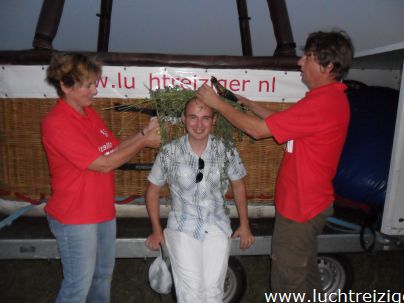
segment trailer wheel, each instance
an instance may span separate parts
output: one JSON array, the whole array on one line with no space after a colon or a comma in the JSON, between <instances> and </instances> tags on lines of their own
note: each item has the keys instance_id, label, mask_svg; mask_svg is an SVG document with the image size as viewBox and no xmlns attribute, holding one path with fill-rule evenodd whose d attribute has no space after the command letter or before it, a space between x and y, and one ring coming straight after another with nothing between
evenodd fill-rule
<instances>
[{"instance_id":1,"label":"trailer wheel","mask_svg":"<svg viewBox=\"0 0 404 303\"><path fill-rule=\"evenodd\" d=\"M246 286L246 274L244 269L242 265L239 260L235 257L229 257L228 268L226 275L224 286L224 290L223 301L224 303L228 303L239 302L244 293Z\"/></svg>"},{"instance_id":2,"label":"trailer wheel","mask_svg":"<svg viewBox=\"0 0 404 303\"><path fill-rule=\"evenodd\" d=\"M336 292L338 289L343 290L349 290L352 286L353 276L353 272L352 267L349 261L346 256L338 254L326 254L318 256L318 265L320 273L324 293L330 294Z\"/></svg>"},{"instance_id":3,"label":"trailer wheel","mask_svg":"<svg viewBox=\"0 0 404 303\"><path fill-rule=\"evenodd\" d=\"M242 265L239 260L235 257L230 256L228 263L228 267L225 279L224 286L223 303L234 303L239 302L244 293L246 286L246 274L244 269ZM175 288L174 284L171 293L172 299L173 297L174 302L177 302Z\"/></svg>"}]
</instances>

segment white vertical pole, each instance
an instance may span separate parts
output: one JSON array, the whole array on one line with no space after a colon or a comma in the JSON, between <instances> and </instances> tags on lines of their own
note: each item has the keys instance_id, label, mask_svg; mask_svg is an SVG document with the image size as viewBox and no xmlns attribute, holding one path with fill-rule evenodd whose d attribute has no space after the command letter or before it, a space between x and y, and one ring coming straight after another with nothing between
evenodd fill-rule
<instances>
[{"instance_id":1,"label":"white vertical pole","mask_svg":"<svg viewBox=\"0 0 404 303\"><path fill-rule=\"evenodd\" d=\"M399 99L394 137L388 182L381 229L381 232L390 235L404 235L404 68L401 75L401 81Z\"/></svg>"}]
</instances>

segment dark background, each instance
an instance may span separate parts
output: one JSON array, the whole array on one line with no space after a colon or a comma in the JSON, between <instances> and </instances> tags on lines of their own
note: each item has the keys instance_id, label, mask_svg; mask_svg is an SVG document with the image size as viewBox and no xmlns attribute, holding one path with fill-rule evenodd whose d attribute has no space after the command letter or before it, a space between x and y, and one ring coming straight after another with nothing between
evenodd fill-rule
<instances>
[{"instance_id":1,"label":"dark background","mask_svg":"<svg viewBox=\"0 0 404 303\"><path fill-rule=\"evenodd\" d=\"M60 260L41 260L0 260L0 303L47 303L53 302L58 290L62 277ZM355 253L346 255L352 266L354 276L352 290L356 292L370 292L376 291L404 292L404 250L398 251L386 251ZM112 303L147 302L174 302L170 295L160 296L152 291L148 285L148 269L154 258L145 259L117 259L112 285ZM269 256L242 256L237 258L242 263L247 275L247 288L241 302L265 302L264 292L268 291L269 277ZM19 235L27 239L32 234L50 236L45 219L31 219L20 218L10 226L0 230L0 238L15 237ZM125 226L118 224L118 235L130 233L132 224L125 224ZM150 228L148 223L142 223L142 237L148 234ZM136 219L128 222L137 222L140 220Z\"/></svg>"},{"instance_id":2,"label":"dark background","mask_svg":"<svg viewBox=\"0 0 404 303\"><path fill-rule=\"evenodd\" d=\"M58 260L1 260L0 265L0 303L40 303L53 302L61 280L61 268ZM379 291L404 292L404 252L399 250L394 252L361 253L347 255L353 266L355 276L352 290L359 292L378 290ZM149 288L147 278L148 268L153 259L117 259L112 286L112 303L141 302L174 302L169 295L160 297ZM264 294L267 290L269 278L268 271L270 257L264 256L258 257L239 257L246 271L248 279L248 285L241 302L265 302Z\"/></svg>"}]
</instances>

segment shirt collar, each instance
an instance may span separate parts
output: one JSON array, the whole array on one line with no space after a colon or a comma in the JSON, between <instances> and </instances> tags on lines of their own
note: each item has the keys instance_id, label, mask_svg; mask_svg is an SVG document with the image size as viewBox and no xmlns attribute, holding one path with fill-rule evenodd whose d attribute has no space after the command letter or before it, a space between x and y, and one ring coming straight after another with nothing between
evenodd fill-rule
<instances>
[{"instance_id":1,"label":"shirt collar","mask_svg":"<svg viewBox=\"0 0 404 303\"><path fill-rule=\"evenodd\" d=\"M187 149L189 153L198 158L200 157L193 151L191 146L189 140L188 134L187 133L184 137L185 144L186 148ZM208 141L207 145L201 156L203 158L210 149L212 139L212 135L210 134L209 133Z\"/></svg>"},{"instance_id":2,"label":"shirt collar","mask_svg":"<svg viewBox=\"0 0 404 303\"><path fill-rule=\"evenodd\" d=\"M88 120L89 118L89 111L87 107L84 107L84 111L86 112L86 115L82 115L79 113L62 98L61 98L57 101L59 106L69 115L77 119L82 120Z\"/></svg>"},{"instance_id":3,"label":"shirt collar","mask_svg":"<svg viewBox=\"0 0 404 303\"><path fill-rule=\"evenodd\" d=\"M316 88L307 92L306 95L309 95L319 93L325 90L334 89L339 90L342 92L344 92L347 88L347 87L344 83L340 82L334 82Z\"/></svg>"}]
</instances>

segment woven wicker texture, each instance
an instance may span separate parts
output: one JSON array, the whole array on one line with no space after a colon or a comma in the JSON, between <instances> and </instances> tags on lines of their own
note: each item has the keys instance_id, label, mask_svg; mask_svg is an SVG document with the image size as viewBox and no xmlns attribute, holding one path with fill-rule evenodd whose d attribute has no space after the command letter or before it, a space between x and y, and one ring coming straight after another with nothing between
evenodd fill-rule
<instances>
[{"instance_id":1,"label":"woven wicker texture","mask_svg":"<svg viewBox=\"0 0 404 303\"><path fill-rule=\"evenodd\" d=\"M15 199L15 194L18 193L37 200L41 194L47 198L50 194L50 180L47 160L41 143L40 132L40 121L55 103L55 99L2 99L0 103L0 195ZM236 144L248 173L246 180L248 201L273 201L274 191L277 173L283 154L283 146L277 144L271 139L256 141L244 135ZM135 104L134 100L110 99L97 99L93 106L106 123L117 136L123 139L139 131L139 129L147 124L149 116L143 113L129 112L122 112L114 110L115 104ZM118 170L116 172L116 195L120 197L133 196L143 196L147 185L148 170ZM157 150L151 149L144 149L133 158L129 163L144 164L153 163ZM281 110L290 105L286 103L279 103L265 102L264 105L270 109ZM170 128L171 134L183 133L183 126L175 125ZM169 194L166 188L164 195Z\"/></svg>"}]
</instances>

